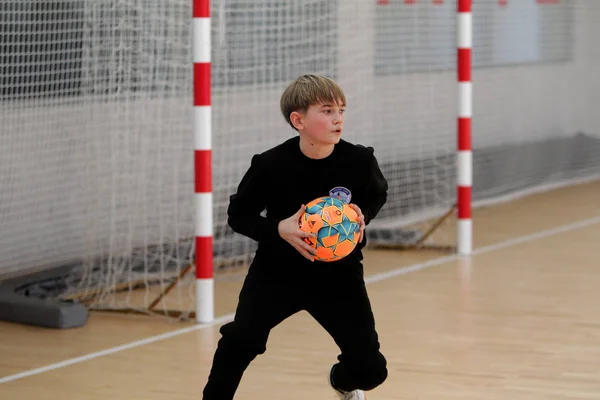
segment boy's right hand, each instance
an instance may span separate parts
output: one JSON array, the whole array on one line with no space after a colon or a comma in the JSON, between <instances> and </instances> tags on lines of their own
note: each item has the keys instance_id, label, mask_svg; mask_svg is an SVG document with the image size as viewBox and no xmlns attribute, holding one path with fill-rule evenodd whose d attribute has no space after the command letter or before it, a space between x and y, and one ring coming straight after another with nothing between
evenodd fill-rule
<instances>
[{"instance_id":1,"label":"boy's right hand","mask_svg":"<svg viewBox=\"0 0 600 400\"><path fill-rule=\"evenodd\" d=\"M288 218L279 222L278 227L278 231L280 236L294 247L301 254L310 261L314 261L314 255L317 251L304 241L303 238L316 237L316 234L302 231L298 225L298 221L305 208L303 204L296 213Z\"/></svg>"}]
</instances>

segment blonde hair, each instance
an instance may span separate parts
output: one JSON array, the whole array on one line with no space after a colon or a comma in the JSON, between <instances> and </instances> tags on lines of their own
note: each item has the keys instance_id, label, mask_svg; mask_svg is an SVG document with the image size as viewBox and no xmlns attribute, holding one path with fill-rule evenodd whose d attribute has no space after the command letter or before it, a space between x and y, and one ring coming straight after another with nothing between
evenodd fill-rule
<instances>
[{"instance_id":1,"label":"blonde hair","mask_svg":"<svg viewBox=\"0 0 600 400\"><path fill-rule=\"evenodd\" d=\"M296 79L286 88L281 97L280 102L281 112L288 123L292 128L296 129L290 119L291 112L306 112L309 106L317 104L331 104L346 105L346 99L342 89L336 82L329 78L317 75L308 74L300 76Z\"/></svg>"}]
</instances>

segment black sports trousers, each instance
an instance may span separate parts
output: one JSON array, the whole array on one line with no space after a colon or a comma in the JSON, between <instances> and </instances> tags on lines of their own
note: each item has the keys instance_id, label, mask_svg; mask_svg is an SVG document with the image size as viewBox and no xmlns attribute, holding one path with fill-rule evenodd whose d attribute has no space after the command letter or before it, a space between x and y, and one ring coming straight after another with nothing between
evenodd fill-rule
<instances>
[{"instance_id":1,"label":"black sports trousers","mask_svg":"<svg viewBox=\"0 0 600 400\"><path fill-rule=\"evenodd\" d=\"M266 351L267 340L271 329L295 313L305 310L330 334L341 351L332 373L332 379L337 389L348 391L357 389L370 390L381 384L387 377L386 359L381 353L372 310L363 278L363 267L359 261L341 262L327 264L319 263L303 268L303 273L285 274L253 263L241 290L234 320L219 329L222 336L218 343L209 377L203 393L203 400L228 400L233 399L244 372L254 358ZM299 270L295 267L281 263L279 271Z\"/></svg>"}]
</instances>

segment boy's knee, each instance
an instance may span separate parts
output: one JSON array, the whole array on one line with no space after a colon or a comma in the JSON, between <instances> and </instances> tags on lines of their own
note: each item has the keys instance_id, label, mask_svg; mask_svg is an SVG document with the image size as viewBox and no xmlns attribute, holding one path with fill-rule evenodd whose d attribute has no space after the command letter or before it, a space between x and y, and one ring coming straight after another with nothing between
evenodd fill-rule
<instances>
[{"instance_id":1,"label":"boy's knee","mask_svg":"<svg viewBox=\"0 0 600 400\"><path fill-rule=\"evenodd\" d=\"M220 333L223 335L219 342L219 346L230 348L232 351L247 355L252 358L265 352L268 334L263 333L240 325L233 322L221 326Z\"/></svg>"}]
</instances>

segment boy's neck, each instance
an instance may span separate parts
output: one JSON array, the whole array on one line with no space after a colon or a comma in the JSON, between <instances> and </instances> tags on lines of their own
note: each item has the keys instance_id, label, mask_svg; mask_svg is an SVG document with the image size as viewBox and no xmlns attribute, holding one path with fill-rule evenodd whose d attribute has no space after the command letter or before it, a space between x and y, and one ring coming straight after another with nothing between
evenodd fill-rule
<instances>
[{"instance_id":1,"label":"boy's neck","mask_svg":"<svg viewBox=\"0 0 600 400\"><path fill-rule=\"evenodd\" d=\"M333 152L335 145L331 144L320 145L315 143L311 143L311 141L300 134L299 146L302 153L307 157L313 159L322 159L328 157Z\"/></svg>"}]
</instances>

